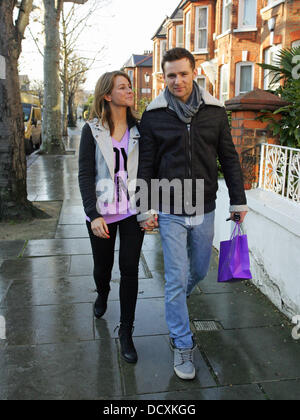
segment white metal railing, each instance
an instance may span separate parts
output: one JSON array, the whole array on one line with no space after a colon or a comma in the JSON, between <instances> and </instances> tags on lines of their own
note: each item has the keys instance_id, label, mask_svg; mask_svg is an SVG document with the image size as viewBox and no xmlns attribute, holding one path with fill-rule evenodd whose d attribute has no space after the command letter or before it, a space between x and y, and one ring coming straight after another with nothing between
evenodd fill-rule
<instances>
[{"instance_id":1,"label":"white metal railing","mask_svg":"<svg viewBox=\"0 0 300 420\"><path fill-rule=\"evenodd\" d=\"M295 202L300 203L300 149L280 146L271 144L263 143L261 147L260 172L259 177L259 187L265 190L274 192Z\"/></svg>"}]
</instances>

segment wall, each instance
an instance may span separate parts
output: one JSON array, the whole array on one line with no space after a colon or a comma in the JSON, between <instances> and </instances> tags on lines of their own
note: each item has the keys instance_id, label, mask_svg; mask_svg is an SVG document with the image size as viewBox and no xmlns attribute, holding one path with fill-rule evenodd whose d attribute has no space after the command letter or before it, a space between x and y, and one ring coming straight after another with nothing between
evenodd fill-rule
<instances>
[{"instance_id":1,"label":"wall","mask_svg":"<svg viewBox=\"0 0 300 420\"><path fill-rule=\"evenodd\" d=\"M246 192L249 210L241 229L247 234L250 256L251 271L253 277L252 282L286 315L290 318L300 314L300 260L299 256L300 244L300 205L282 198L276 194L258 189L253 189ZM219 250L220 241L229 239L234 223L225 221L229 213L223 210L229 207L228 191L224 180L219 180L219 186L216 213L214 247Z\"/></svg>"}]
</instances>

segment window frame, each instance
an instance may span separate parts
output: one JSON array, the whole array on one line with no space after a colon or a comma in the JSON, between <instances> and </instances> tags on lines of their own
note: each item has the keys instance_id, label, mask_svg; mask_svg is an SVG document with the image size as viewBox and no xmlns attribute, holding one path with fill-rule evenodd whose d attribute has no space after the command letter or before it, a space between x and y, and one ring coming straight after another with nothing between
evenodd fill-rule
<instances>
[{"instance_id":1,"label":"window frame","mask_svg":"<svg viewBox=\"0 0 300 420\"><path fill-rule=\"evenodd\" d=\"M229 65L228 63L224 64L220 67L220 90L219 94L220 100L222 103L226 103L224 102L229 99L230 78ZM227 99L223 100L224 92L223 93L224 79L224 70L227 70Z\"/></svg>"},{"instance_id":2,"label":"window frame","mask_svg":"<svg viewBox=\"0 0 300 420\"><path fill-rule=\"evenodd\" d=\"M207 6L197 6L195 12L195 39L194 52L197 53L207 53L208 51L208 39L209 19L209 7ZM207 13L206 14L206 26L202 28L199 27L199 20L200 10L204 10L202 9L206 9ZM200 30L206 30L206 46L202 48L198 48L199 41L200 37Z\"/></svg>"},{"instance_id":3,"label":"window frame","mask_svg":"<svg viewBox=\"0 0 300 420\"><path fill-rule=\"evenodd\" d=\"M238 29L247 30L251 31L252 30L257 30L257 0L253 0L255 1L256 12L255 17L255 24L253 25L244 25L243 23L244 19L245 3L246 0L239 0L238 20Z\"/></svg>"},{"instance_id":4,"label":"window frame","mask_svg":"<svg viewBox=\"0 0 300 420\"><path fill-rule=\"evenodd\" d=\"M272 53L276 54L276 52L278 53L282 48L282 44L277 44L264 49L263 54L263 62L266 64L272 64L270 54ZM270 76L270 70L265 69L263 72L263 89L266 90L273 90L279 87L280 83L270 86L270 81L272 78L272 76ZM269 53L269 58L266 63L266 53Z\"/></svg>"},{"instance_id":5,"label":"window frame","mask_svg":"<svg viewBox=\"0 0 300 420\"><path fill-rule=\"evenodd\" d=\"M185 48L190 51L191 45L191 11L188 11L185 16L185 38L184 40L185 44ZM188 24L189 22L189 26Z\"/></svg>"},{"instance_id":6,"label":"window frame","mask_svg":"<svg viewBox=\"0 0 300 420\"><path fill-rule=\"evenodd\" d=\"M165 39L161 39L160 42L160 46L159 63L159 69L160 69L159 73L163 73L161 64L163 56L163 50L162 46L164 43L164 52L168 51L167 50L167 40Z\"/></svg>"},{"instance_id":7,"label":"window frame","mask_svg":"<svg viewBox=\"0 0 300 420\"><path fill-rule=\"evenodd\" d=\"M246 93L253 90L254 86L254 63L250 61L246 61L244 62L240 62L236 63L236 79L235 92L236 96ZM240 83L241 85L241 68L244 67L249 67L247 66L251 66L252 71L251 74L251 87L249 91L242 92L240 88L241 88Z\"/></svg>"},{"instance_id":8,"label":"window frame","mask_svg":"<svg viewBox=\"0 0 300 420\"><path fill-rule=\"evenodd\" d=\"M183 38L184 30L184 26L182 25L177 25L176 28L176 47L182 47L183 49L184 45L184 36ZM179 38L179 31L180 27L182 31L182 42L180 43L178 42Z\"/></svg>"},{"instance_id":9,"label":"window frame","mask_svg":"<svg viewBox=\"0 0 300 420\"><path fill-rule=\"evenodd\" d=\"M229 32L231 29L231 14L232 4L232 0L223 0L222 7L222 21L221 26L222 34ZM225 29L225 9L228 9L226 8L230 8L228 26L229 27Z\"/></svg>"},{"instance_id":10,"label":"window frame","mask_svg":"<svg viewBox=\"0 0 300 420\"><path fill-rule=\"evenodd\" d=\"M199 79L204 80L204 85L203 89L206 90L206 77L203 75L198 75L195 80L198 85L198 81Z\"/></svg>"},{"instance_id":11,"label":"window frame","mask_svg":"<svg viewBox=\"0 0 300 420\"><path fill-rule=\"evenodd\" d=\"M172 27L168 29L168 49L172 49L173 35L173 29Z\"/></svg>"}]
</instances>

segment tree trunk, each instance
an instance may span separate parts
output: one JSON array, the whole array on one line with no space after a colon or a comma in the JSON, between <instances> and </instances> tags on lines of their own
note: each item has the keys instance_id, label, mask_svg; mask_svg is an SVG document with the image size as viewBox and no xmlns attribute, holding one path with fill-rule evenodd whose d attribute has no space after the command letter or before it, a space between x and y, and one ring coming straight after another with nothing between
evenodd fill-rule
<instances>
[{"instance_id":1,"label":"tree trunk","mask_svg":"<svg viewBox=\"0 0 300 420\"><path fill-rule=\"evenodd\" d=\"M68 104L68 126L71 127L76 127L77 123L77 120L75 116L74 105L74 95L72 92L70 95L69 93Z\"/></svg>"},{"instance_id":2,"label":"tree trunk","mask_svg":"<svg viewBox=\"0 0 300 420\"><path fill-rule=\"evenodd\" d=\"M28 219L35 215L40 214L39 210L34 208L27 198L26 171L26 160L24 144L24 131L23 112L20 98L18 68L18 60L21 50L21 41L20 36L13 24L13 12L16 0L0 0L0 56L1 61L0 78L0 220L15 219Z\"/></svg>"},{"instance_id":3,"label":"tree trunk","mask_svg":"<svg viewBox=\"0 0 300 420\"><path fill-rule=\"evenodd\" d=\"M46 39L44 55L44 100L43 123L43 133L42 152L49 154L63 154L65 150L62 139L61 120L61 98L60 89L59 68L60 48L59 25L59 21L62 4L61 0L43 0L45 11L45 37Z\"/></svg>"},{"instance_id":4,"label":"tree trunk","mask_svg":"<svg viewBox=\"0 0 300 420\"><path fill-rule=\"evenodd\" d=\"M67 136L68 134L68 128L67 130L68 124L68 77L67 62L68 61L64 60L64 66L63 85L63 136Z\"/></svg>"}]
</instances>

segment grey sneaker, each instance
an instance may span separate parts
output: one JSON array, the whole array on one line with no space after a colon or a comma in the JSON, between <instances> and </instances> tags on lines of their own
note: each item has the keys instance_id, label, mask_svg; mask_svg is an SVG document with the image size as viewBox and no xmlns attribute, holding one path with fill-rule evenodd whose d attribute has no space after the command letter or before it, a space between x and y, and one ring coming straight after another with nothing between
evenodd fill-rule
<instances>
[{"instance_id":1,"label":"grey sneaker","mask_svg":"<svg viewBox=\"0 0 300 420\"><path fill-rule=\"evenodd\" d=\"M194 340L193 339L194 344L192 348L188 349L180 349L175 347L173 339L170 338L170 344L171 348L174 352L174 370L177 376L182 379L188 380L195 379L195 368L193 362L193 353L196 347Z\"/></svg>"}]
</instances>

